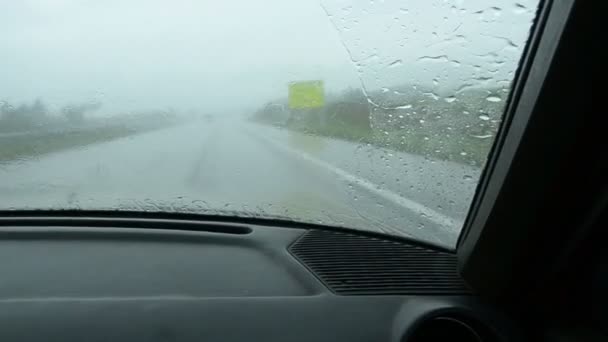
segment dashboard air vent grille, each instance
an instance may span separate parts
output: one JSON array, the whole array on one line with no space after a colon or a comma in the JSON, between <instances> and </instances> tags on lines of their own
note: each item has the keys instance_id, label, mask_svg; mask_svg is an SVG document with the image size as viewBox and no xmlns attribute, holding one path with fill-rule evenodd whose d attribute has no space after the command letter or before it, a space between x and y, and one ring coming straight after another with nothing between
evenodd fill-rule
<instances>
[{"instance_id":1,"label":"dashboard air vent grille","mask_svg":"<svg viewBox=\"0 0 608 342\"><path fill-rule=\"evenodd\" d=\"M409 244L371 237L331 231L310 230L290 246L290 252L336 294L347 295L401 295L428 294L441 295L464 294L470 293L457 271L457 261L455 255Z\"/></svg>"}]
</instances>

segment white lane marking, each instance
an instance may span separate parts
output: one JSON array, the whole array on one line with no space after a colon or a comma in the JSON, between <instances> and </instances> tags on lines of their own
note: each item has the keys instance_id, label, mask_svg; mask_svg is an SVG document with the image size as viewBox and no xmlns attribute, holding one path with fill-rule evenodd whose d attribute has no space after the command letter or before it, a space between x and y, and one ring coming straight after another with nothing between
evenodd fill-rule
<instances>
[{"instance_id":1,"label":"white lane marking","mask_svg":"<svg viewBox=\"0 0 608 342\"><path fill-rule=\"evenodd\" d=\"M389 190L379 188L379 186L366 179L354 175L344 170L312 156L309 154L295 149L282 144L276 139L260 134L254 133L259 137L271 143L284 151L295 155L308 162L325 169L333 173L344 180L348 182L361 187L389 201L414 212L423 217L454 232L458 232L464 222L442 214L422 204L399 195Z\"/></svg>"}]
</instances>

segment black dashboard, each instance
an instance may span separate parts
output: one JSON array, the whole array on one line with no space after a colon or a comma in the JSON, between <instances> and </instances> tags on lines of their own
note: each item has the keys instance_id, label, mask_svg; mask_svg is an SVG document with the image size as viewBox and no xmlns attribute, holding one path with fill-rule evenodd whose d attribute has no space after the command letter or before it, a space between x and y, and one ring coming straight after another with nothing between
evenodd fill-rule
<instances>
[{"instance_id":1,"label":"black dashboard","mask_svg":"<svg viewBox=\"0 0 608 342\"><path fill-rule=\"evenodd\" d=\"M328 271L336 269L344 274L344 262L339 256L349 254L340 245L327 243L322 234L316 234L313 242L336 249L330 256L319 255L318 260L339 260L332 266L312 266L290 247L312 231L300 229L257 226L236 226L233 230L203 231L157 229L61 226L46 227L21 225L0 227L0 341L304 341L435 341L445 336L473 341L509 341L518 339L509 320L482 303L476 296L465 291L459 295L455 285L429 286L445 277L446 253L439 263L432 264L433 258L428 249L415 247L416 251L426 251L424 257L417 253L410 262L399 259L400 264L411 264L410 268L395 270L378 264L362 266L385 276L373 278L389 281L389 292L366 292L345 294L327 280ZM392 260L386 252L386 242L396 249L400 242L343 234L348 239L372 241L361 252L372 251L376 243L383 243L384 260ZM340 283L370 284L370 280L351 279L349 272ZM423 274L418 266L426 262L429 266ZM410 282L408 286L398 287L404 278ZM402 272L414 272L405 278Z\"/></svg>"}]
</instances>

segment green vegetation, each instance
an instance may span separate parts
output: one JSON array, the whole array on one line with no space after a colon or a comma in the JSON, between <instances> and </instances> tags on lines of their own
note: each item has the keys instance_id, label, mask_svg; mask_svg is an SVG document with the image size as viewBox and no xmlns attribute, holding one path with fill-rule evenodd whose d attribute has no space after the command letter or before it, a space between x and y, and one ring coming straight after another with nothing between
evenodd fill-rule
<instances>
[{"instance_id":1,"label":"green vegetation","mask_svg":"<svg viewBox=\"0 0 608 342\"><path fill-rule=\"evenodd\" d=\"M124 127L116 126L114 127L102 127L94 130L82 131L71 131L56 133L48 133L20 135L0 138L0 162L4 161L35 157L46 153L59 151L78 146L83 146L97 142L106 141L134 134L134 130Z\"/></svg>"},{"instance_id":2,"label":"green vegetation","mask_svg":"<svg viewBox=\"0 0 608 342\"><path fill-rule=\"evenodd\" d=\"M373 92L366 97L362 91L349 89L337 95L328 95L325 108L304 110L289 110L285 98L268 103L253 115L252 120L311 134L370 144L385 148L427 156L433 158L480 166L484 163L500 121L503 109L503 100L508 93L508 88L476 88L469 86L450 94L440 95L418 87L405 86Z\"/></svg>"},{"instance_id":3,"label":"green vegetation","mask_svg":"<svg viewBox=\"0 0 608 342\"><path fill-rule=\"evenodd\" d=\"M0 101L0 163L20 159L36 157L44 154L111 140L159 128L175 123L174 114L160 111L118 116L110 118L87 118L86 113L101 108L101 103L88 103L64 106L59 113L50 113L44 103L39 99L30 104L21 104L15 107L4 101Z\"/></svg>"}]
</instances>

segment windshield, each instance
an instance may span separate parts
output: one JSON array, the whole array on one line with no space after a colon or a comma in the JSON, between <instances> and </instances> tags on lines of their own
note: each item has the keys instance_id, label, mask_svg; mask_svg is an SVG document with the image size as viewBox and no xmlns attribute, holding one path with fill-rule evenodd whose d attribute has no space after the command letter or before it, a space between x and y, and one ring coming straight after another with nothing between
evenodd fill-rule
<instances>
[{"instance_id":1,"label":"windshield","mask_svg":"<svg viewBox=\"0 0 608 342\"><path fill-rule=\"evenodd\" d=\"M283 219L380 232L413 238L450 247L455 246L498 126L536 12L537 0L407 1L358 0L174 1L148 0L27 0L0 3L0 210L63 209L181 212Z\"/></svg>"}]
</instances>

